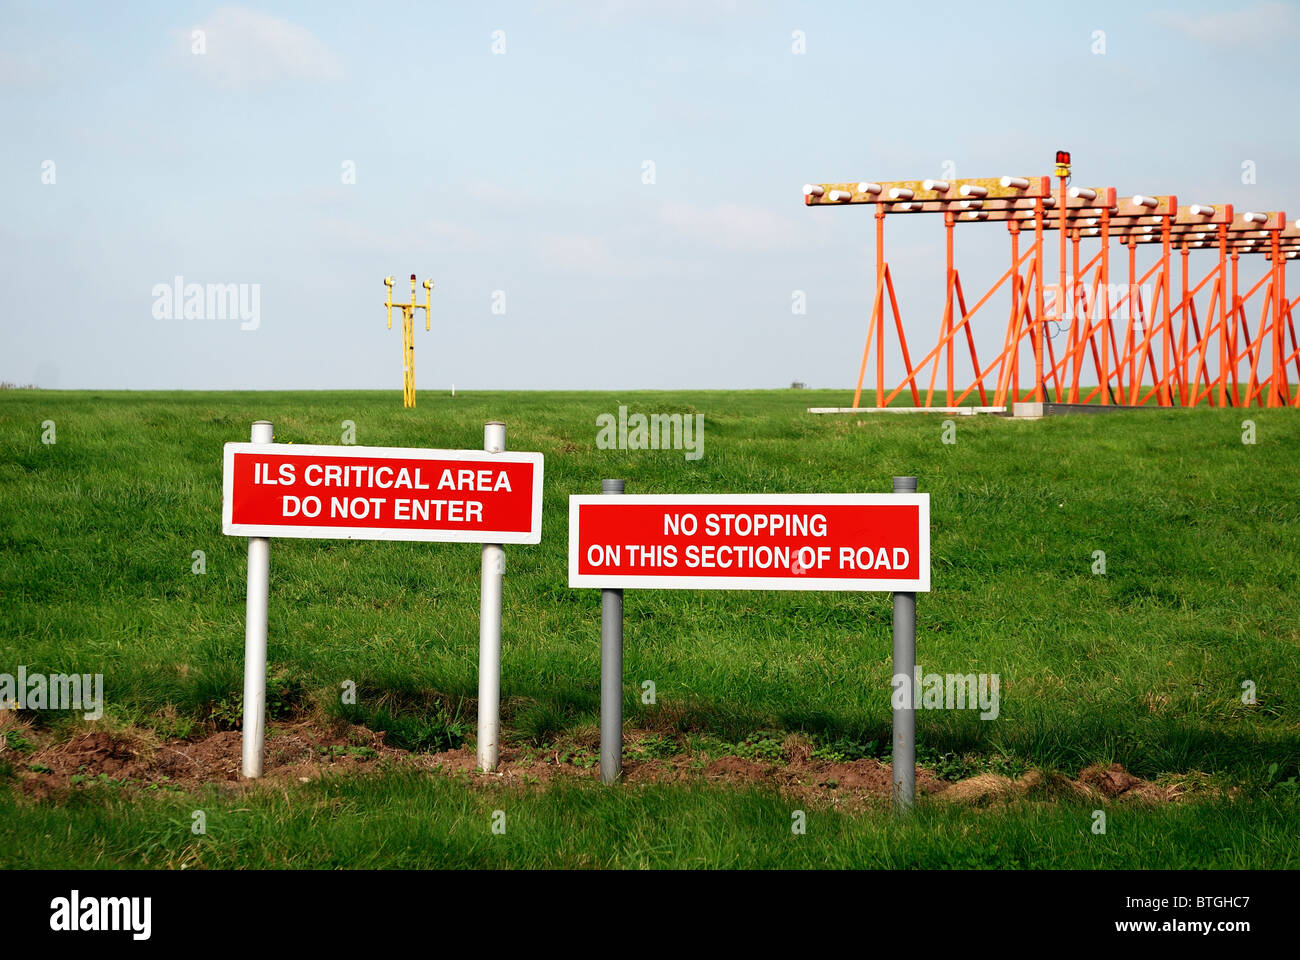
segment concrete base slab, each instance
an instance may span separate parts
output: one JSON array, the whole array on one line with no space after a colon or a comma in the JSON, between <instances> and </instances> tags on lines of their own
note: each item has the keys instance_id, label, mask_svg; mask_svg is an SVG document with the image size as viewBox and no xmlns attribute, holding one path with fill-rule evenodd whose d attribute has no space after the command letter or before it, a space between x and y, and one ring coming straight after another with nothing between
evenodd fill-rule
<instances>
[{"instance_id":1,"label":"concrete base slab","mask_svg":"<svg viewBox=\"0 0 1300 960\"><path fill-rule=\"evenodd\" d=\"M1042 402L1015 402L1012 407L1012 419L1035 420L1048 416L1067 414L1099 414L1125 411L1170 408L1089 404Z\"/></svg>"}]
</instances>

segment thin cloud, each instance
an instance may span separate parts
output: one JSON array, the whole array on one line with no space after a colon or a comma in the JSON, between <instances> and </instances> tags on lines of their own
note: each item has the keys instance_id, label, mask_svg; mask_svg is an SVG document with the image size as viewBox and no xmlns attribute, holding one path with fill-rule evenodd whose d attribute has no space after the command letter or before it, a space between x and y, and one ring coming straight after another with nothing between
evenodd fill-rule
<instances>
[{"instance_id":1,"label":"thin cloud","mask_svg":"<svg viewBox=\"0 0 1300 960\"><path fill-rule=\"evenodd\" d=\"M559 273L584 276L599 281L622 281L679 276L690 259L670 258L644 251L624 236L615 248L609 238L595 234L576 232L545 232L538 235L534 249L535 262L547 270Z\"/></svg>"},{"instance_id":2,"label":"thin cloud","mask_svg":"<svg viewBox=\"0 0 1300 960\"><path fill-rule=\"evenodd\" d=\"M1222 48L1256 50L1294 41L1300 34L1300 12L1292 5L1274 0L1267 0L1254 6L1237 10L1195 15L1172 11L1162 11L1155 15L1156 21L1173 29L1194 41Z\"/></svg>"},{"instance_id":3,"label":"thin cloud","mask_svg":"<svg viewBox=\"0 0 1300 960\"><path fill-rule=\"evenodd\" d=\"M603 238L591 234L573 233L544 233L540 238L541 260L546 267L560 270L593 273L623 274L626 266L612 252Z\"/></svg>"},{"instance_id":4,"label":"thin cloud","mask_svg":"<svg viewBox=\"0 0 1300 960\"><path fill-rule=\"evenodd\" d=\"M684 238L729 252L750 253L765 253L787 250L808 242L807 228L789 218L756 206L728 203L704 207L683 203L669 203L659 210L659 221Z\"/></svg>"},{"instance_id":5,"label":"thin cloud","mask_svg":"<svg viewBox=\"0 0 1300 960\"><path fill-rule=\"evenodd\" d=\"M326 81L341 78L343 71L336 55L308 29L285 19L237 6L223 6L195 28L183 32L185 58L191 67L226 89L247 90L285 81ZM194 50L197 42L202 43L203 53ZM195 31L202 31L201 41L196 40Z\"/></svg>"},{"instance_id":6,"label":"thin cloud","mask_svg":"<svg viewBox=\"0 0 1300 960\"><path fill-rule=\"evenodd\" d=\"M686 21L707 22L755 12L756 8L767 7L752 0L582 0L576 3L568 0L562 3L556 2L544 4L541 9L553 8L604 23L650 19L661 21Z\"/></svg>"},{"instance_id":7,"label":"thin cloud","mask_svg":"<svg viewBox=\"0 0 1300 960\"><path fill-rule=\"evenodd\" d=\"M56 75L36 54L28 53L0 52L0 88L21 88L47 85Z\"/></svg>"},{"instance_id":8,"label":"thin cloud","mask_svg":"<svg viewBox=\"0 0 1300 960\"><path fill-rule=\"evenodd\" d=\"M472 226L443 219L427 219L416 224L393 227L378 219L366 220L340 216L321 216L316 222L315 236L322 243L353 255L391 255L408 253L413 250L448 251L462 253L485 253L497 248L493 237Z\"/></svg>"}]
</instances>

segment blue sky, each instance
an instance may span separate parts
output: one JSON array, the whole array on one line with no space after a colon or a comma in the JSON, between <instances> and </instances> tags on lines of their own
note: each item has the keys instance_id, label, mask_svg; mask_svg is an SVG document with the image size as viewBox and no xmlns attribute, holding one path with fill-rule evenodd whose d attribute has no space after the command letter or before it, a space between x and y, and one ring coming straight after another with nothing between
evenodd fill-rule
<instances>
[{"instance_id":1,"label":"blue sky","mask_svg":"<svg viewBox=\"0 0 1300 960\"><path fill-rule=\"evenodd\" d=\"M68 388L400 388L400 332L385 329L383 276L434 278L433 333L416 330L418 388L716 388L852 385L873 291L871 209L805 210L803 182L938 177L950 162L958 177L1049 174L1055 149L1072 150L1076 183L1300 214L1295 115L1300 9L1288 3L925 4L925 14L903 4L577 1L472 4L174 3L0 5L0 286L0 380ZM942 229L936 217L913 217L890 228L888 245L910 337L932 342L942 306ZM259 284L260 324L252 331L232 319L157 318L154 289L179 275L189 284ZM988 285L1006 267L1006 232L994 224L958 230L958 262L969 290ZM979 325L981 343L1001 341L1001 312ZM805 291L807 313L791 313L793 291ZM1256 183L1242 183L1242 162L1255 163Z\"/></svg>"}]
</instances>

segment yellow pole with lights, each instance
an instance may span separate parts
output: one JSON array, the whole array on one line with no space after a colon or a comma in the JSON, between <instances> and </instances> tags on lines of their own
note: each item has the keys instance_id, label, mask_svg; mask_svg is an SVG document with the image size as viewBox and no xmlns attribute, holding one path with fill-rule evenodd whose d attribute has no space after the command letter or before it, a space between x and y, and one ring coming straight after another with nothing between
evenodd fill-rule
<instances>
[{"instance_id":1,"label":"yellow pole with lights","mask_svg":"<svg viewBox=\"0 0 1300 960\"><path fill-rule=\"evenodd\" d=\"M392 308L397 307L402 310L403 350L403 408L414 408L416 404L415 388L413 319L416 309L424 309L426 317L426 331L431 330L430 317L432 279L426 279L423 284L426 291L426 303L422 305L416 302L416 275L412 273L410 277L411 287L411 298L409 303L396 303L392 301L392 289L394 285L394 278L390 275L383 280L388 291L385 304L388 312L388 329L392 329Z\"/></svg>"}]
</instances>

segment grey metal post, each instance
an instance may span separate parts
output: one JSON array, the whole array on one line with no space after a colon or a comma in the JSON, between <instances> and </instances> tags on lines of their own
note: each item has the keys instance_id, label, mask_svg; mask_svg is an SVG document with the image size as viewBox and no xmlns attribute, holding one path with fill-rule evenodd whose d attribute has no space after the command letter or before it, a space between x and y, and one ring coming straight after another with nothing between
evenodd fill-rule
<instances>
[{"instance_id":1,"label":"grey metal post","mask_svg":"<svg viewBox=\"0 0 1300 960\"><path fill-rule=\"evenodd\" d=\"M622 733L623 631L623 591L619 589L603 589L601 595L601 733L600 770L602 782L607 784L615 781L621 773ZM624 491L624 481L620 479L603 479L602 484L602 495L621 495Z\"/></svg>"},{"instance_id":2,"label":"grey metal post","mask_svg":"<svg viewBox=\"0 0 1300 960\"><path fill-rule=\"evenodd\" d=\"M914 675L916 658L915 639L915 592L894 592L893 597L893 678L904 677L906 694L904 707L895 706L892 713L893 797L895 811L903 812L912 807L915 796L915 730ZM917 477L897 477L893 478L893 493L915 493L917 489Z\"/></svg>"},{"instance_id":3,"label":"grey metal post","mask_svg":"<svg viewBox=\"0 0 1300 960\"><path fill-rule=\"evenodd\" d=\"M496 544L482 544L481 554L480 646L478 688L477 747L477 766L484 771L494 771L498 765L500 720L501 628L502 579L504 567L504 547ZM499 421L489 421L484 426L484 451L499 454L506 448L506 425Z\"/></svg>"},{"instance_id":4,"label":"grey metal post","mask_svg":"<svg viewBox=\"0 0 1300 960\"><path fill-rule=\"evenodd\" d=\"M241 773L246 778L262 777L265 733L265 706L269 593L269 538L249 537L248 550L243 701L242 748ZM273 424L265 420L252 423L251 438L252 443L271 443L273 439Z\"/></svg>"}]
</instances>

